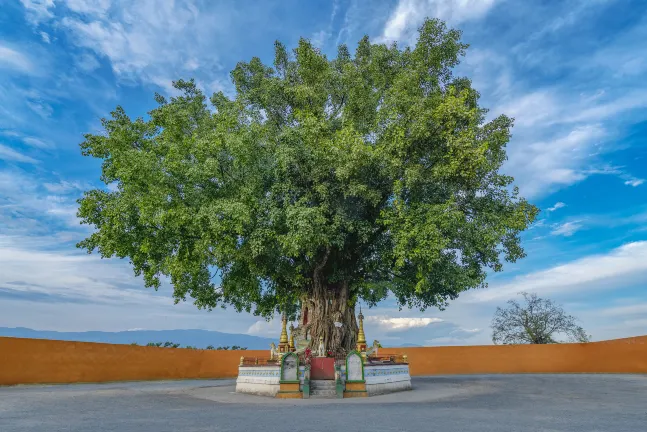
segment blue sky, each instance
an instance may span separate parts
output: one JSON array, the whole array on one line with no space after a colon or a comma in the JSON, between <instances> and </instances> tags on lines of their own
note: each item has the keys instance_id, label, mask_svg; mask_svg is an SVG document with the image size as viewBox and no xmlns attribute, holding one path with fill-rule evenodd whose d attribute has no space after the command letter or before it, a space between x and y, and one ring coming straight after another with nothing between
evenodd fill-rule
<instances>
[{"instance_id":1,"label":"blue sky","mask_svg":"<svg viewBox=\"0 0 647 432\"><path fill-rule=\"evenodd\" d=\"M143 115L154 106L153 92L172 93L171 80L194 77L205 91L233 91L227 74L238 61L258 56L270 63L276 38L293 47L301 36L309 38L331 56L339 42L353 46L365 33L375 41L413 43L424 16L441 18L462 31L470 49L455 73L471 77L492 117L504 113L517 119L503 172L514 176L521 192L542 210L537 222L523 237L528 256L489 278L490 288L464 294L445 311L400 311L389 301L367 312L367 336L392 345L405 342L431 345L491 343L489 325L494 310L524 289L554 299L579 318L594 340L647 334L647 2L615 0L433 0L235 1L0 0L0 326L67 331L196 328L278 337L278 324L229 310L197 311L190 303L173 306L168 285L157 292L146 290L124 261L107 260L75 250L74 244L89 232L75 218L75 201L85 189L99 187L99 162L82 157L78 146L84 132L99 132L100 120L120 103L131 116Z\"/></svg>"}]
</instances>

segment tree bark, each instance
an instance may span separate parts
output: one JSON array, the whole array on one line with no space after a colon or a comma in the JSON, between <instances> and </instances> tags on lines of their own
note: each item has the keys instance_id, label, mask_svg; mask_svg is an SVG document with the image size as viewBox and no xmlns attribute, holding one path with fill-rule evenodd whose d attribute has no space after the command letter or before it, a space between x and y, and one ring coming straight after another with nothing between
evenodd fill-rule
<instances>
[{"instance_id":1,"label":"tree bark","mask_svg":"<svg viewBox=\"0 0 647 432\"><path fill-rule=\"evenodd\" d=\"M315 351L319 345L319 338L323 337L325 349L336 354L346 354L355 348L357 337L358 328L354 312L355 304L350 299L350 292L348 282L342 281L332 284L328 282L328 278L323 274L331 249L327 249L325 254L313 272L312 285L307 295L302 299L301 312L301 323L305 323L301 332L310 339L310 347ZM336 322L342 326L335 326Z\"/></svg>"},{"instance_id":2,"label":"tree bark","mask_svg":"<svg viewBox=\"0 0 647 432\"><path fill-rule=\"evenodd\" d=\"M311 349L316 350L318 346L320 336L323 336L325 349L336 354L346 354L350 351L355 349L358 329L355 313L355 305L349 302L349 291L347 282L342 282L334 285L317 285L302 302L301 313L301 323L307 318L307 324L303 325L310 341ZM341 323L341 327L335 326L335 322Z\"/></svg>"}]
</instances>

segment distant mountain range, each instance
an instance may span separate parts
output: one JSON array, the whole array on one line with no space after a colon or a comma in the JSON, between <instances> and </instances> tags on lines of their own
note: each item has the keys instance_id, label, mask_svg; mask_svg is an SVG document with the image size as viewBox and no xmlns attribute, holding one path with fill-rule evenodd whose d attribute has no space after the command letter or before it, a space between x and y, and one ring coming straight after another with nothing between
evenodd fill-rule
<instances>
[{"instance_id":1,"label":"distant mountain range","mask_svg":"<svg viewBox=\"0 0 647 432\"><path fill-rule=\"evenodd\" d=\"M198 348L205 348L210 345L214 347L239 345L250 350L269 349L270 344L274 342L278 344L278 340L242 334L234 334L212 331L195 329L181 330L138 330L114 332L91 331L83 332L63 332L35 330L21 327L15 328L0 327L0 336L41 339L120 344L132 344L145 345L149 343L168 342L179 343L181 347L190 346ZM420 347L421 345L407 343L398 345L402 347Z\"/></svg>"},{"instance_id":2,"label":"distant mountain range","mask_svg":"<svg viewBox=\"0 0 647 432\"><path fill-rule=\"evenodd\" d=\"M242 334L234 334L212 331L194 329L182 330L138 330L114 332L91 331L85 332L63 332L35 330L27 328L12 328L0 327L0 336L57 340L119 344L132 344L145 345L150 342L167 342L179 343L181 347L190 346L198 348L205 348L210 345L216 347L237 345L251 350L256 349L269 349L271 341L278 344L278 340Z\"/></svg>"}]
</instances>

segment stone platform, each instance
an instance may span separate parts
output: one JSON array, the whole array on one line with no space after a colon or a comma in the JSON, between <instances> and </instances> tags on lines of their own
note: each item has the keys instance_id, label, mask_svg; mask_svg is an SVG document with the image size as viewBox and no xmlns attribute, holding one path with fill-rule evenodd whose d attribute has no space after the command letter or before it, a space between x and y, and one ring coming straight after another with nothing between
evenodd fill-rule
<instances>
[{"instance_id":1,"label":"stone platform","mask_svg":"<svg viewBox=\"0 0 647 432\"><path fill-rule=\"evenodd\" d=\"M364 383L347 382L346 366L341 366L341 380L345 390L344 397L354 397L348 392L360 391L363 386L367 396L372 396L407 390L411 390L411 380L408 364L397 364L395 365L364 365ZM281 389L281 366L239 366L239 373L236 383L236 392L275 397ZM299 390L303 391L305 367L300 365L298 372ZM310 389L311 396L316 388L316 383L314 389L311 384ZM334 388L334 381L329 385Z\"/></svg>"}]
</instances>

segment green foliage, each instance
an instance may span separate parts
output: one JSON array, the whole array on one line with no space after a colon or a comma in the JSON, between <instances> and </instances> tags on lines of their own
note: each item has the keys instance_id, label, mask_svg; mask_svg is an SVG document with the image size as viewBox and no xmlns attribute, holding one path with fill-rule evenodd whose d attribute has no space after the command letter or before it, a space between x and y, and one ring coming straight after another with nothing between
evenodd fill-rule
<instances>
[{"instance_id":1,"label":"green foliage","mask_svg":"<svg viewBox=\"0 0 647 432\"><path fill-rule=\"evenodd\" d=\"M182 344L167 341L163 343L161 342L150 342L145 346L157 347L174 348L178 348ZM231 346L220 346L216 348L212 345L210 345L205 348L207 350L230 350L228 349L235 350L247 350L247 347L242 347L237 345ZM184 348L189 349L201 349L193 346L188 345ZM137 343L133 343L130 345L138 345Z\"/></svg>"},{"instance_id":2,"label":"green foliage","mask_svg":"<svg viewBox=\"0 0 647 432\"><path fill-rule=\"evenodd\" d=\"M181 344L170 342L165 342L163 346L165 347L178 348L180 345Z\"/></svg>"},{"instance_id":3,"label":"green foliage","mask_svg":"<svg viewBox=\"0 0 647 432\"><path fill-rule=\"evenodd\" d=\"M467 48L457 30L449 30L439 20L427 20L420 30L419 42L412 48L372 44L366 37L359 42L353 57L343 44L331 61L303 38L291 54L277 41L273 68L255 58L238 64L231 74L237 92L234 100L219 92L210 97L211 108L193 80L173 83L182 95L168 100L157 94L158 107L149 112L149 119L130 119L120 106L102 123L106 133L85 136L82 153L103 160L101 180L117 187L115 191L90 190L79 201L79 218L97 229L77 246L105 257L128 258L137 275L143 275L146 286L158 289L162 277L170 277L176 302L192 297L199 309L229 306L266 317L281 309L293 316L300 298L311 293L316 268L331 289L341 282L349 286L351 303L360 298L373 305L391 293L402 307L443 307L465 290L485 286L486 269L502 270L502 259L513 262L525 255L518 236L534 219L538 210L518 195L510 177L499 173L513 120L503 115L485 123L486 110L478 105L479 95L467 78L454 77L451 72Z\"/></svg>"}]
</instances>

